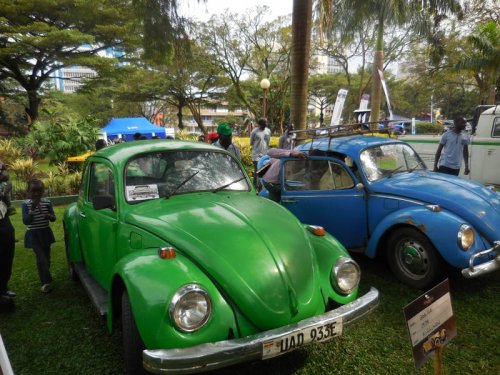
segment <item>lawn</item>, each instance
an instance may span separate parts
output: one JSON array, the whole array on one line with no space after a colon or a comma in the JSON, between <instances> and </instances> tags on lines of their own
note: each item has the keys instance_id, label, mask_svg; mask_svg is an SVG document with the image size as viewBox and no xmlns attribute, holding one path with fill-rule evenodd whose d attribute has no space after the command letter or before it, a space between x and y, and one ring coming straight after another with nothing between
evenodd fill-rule
<instances>
[{"instance_id":1,"label":"lawn","mask_svg":"<svg viewBox=\"0 0 500 375\"><path fill-rule=\"evenodd\" d=\"M40 292L33 251L23 248L22 241L24 233L20 212L12 217L16 228L17 243L13 274L10 287L17 292L15 312L0 313L0 331L6 346L14 371L18 375L63 374L123 374L121 337L119 332L110 334L80 285L70 280L67 274L61 221L64 207L56 207L58 218L52 225L58 241L52 247L53 261L54 291L47 295ZM241 365L220 371L220 374L403 374L433 374L432 360L419 371L415 370L402 308L420 295L419 291L409 289L396 281L383 263L370 261L361 256L355 256L363 271L361 288L363 293L372 285L380 290L380 305L376 312L364 320L345 329L342 337L329 343L311 346L282 357L258 363ZM500 374L500 272L476 280L465 280L456 275L450 277L453 308L457 319L458 335L444 350L443 355L445 374Z\"/></svg>"}]
</instances>

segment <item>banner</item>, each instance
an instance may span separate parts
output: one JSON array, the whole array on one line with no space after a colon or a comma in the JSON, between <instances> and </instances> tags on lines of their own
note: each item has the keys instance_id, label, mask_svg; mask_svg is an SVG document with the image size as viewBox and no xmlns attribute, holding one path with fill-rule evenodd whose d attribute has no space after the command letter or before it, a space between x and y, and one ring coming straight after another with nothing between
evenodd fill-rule
<instances>
[{"instance_id":1,"label":"banner","mask_svg":"<svg viewBox=\"0 0 500 375\"><path fill-rule=\"evenodd\" d=\"M370 97L370 95L365 93L365 94L362 95L359 106L359 110L364 110L368 109L368 105Z\"/></svg>"},{"instance_id":2,"label":"banner","mask_svg":"<svg viewBox=\"0 0 500 375\"><path fill-rule=\"evenodd\" d=\"M330 126L338 125L340 124L341 116L343 108L348 91L348 90L344 89L340 89L338 92L337 96L332 115Z\"/></svg>"},{"instance_id":3,"label":"banner","mask_svg":"<svg viewBox=\"0 0 500 375\"><path fill-rule=\"evenodd\" d=\"M388 90L384 77L383 72L380 70L378 70L379 75L381 80L382 87L385 95L386 100L389 113L389 118L387 119L392 120L393 118L392 107L390 102Z\"/></svg>"}]
</instances>

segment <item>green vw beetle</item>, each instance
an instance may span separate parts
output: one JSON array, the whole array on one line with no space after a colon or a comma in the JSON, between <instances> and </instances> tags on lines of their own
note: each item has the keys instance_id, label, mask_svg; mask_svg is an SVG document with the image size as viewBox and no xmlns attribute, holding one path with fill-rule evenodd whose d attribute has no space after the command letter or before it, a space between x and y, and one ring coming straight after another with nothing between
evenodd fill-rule
<instances>
[{"instance_id":1,"label":"green vw beetle","mask_svg":"<svg viewBox=\"0 0 500 375\"><path fill-rule=\"evenodd\" d=\"M374 288L357 299L360 270L341 244L321 228L302 224L282 206L257 196L241 164L226 151L201 143L159 140L130 142L104 148L88 158L84 166L83 179L78 201L67 208L64 217L65 242L71 277L81 281L102 315L106 315L109 329L121 321L127 373L138 373L145 369L154 373L190 373L219 368L241 362L265 359L284 354L307 344L326 341L342 334L343 327L368 314L378 304L378 291Z\"/></svg>"}]
</instances>

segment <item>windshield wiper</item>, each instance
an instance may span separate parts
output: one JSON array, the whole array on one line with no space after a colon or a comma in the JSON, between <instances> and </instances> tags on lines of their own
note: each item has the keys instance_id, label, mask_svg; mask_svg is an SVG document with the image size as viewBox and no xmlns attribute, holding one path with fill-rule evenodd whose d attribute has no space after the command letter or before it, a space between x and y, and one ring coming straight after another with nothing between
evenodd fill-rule
<instances>
[{"instance_id":1,"label":"windshield wiper","mask_svg":"<svg viewBox=\"0 0 500 375\"><path fill-rule=\"evenodd\" d=\"M419 167L424 167L424 163L420 160L421 161L418 161L417 165L414 167L408 170L408 173L411 173Z\"/></svg>"},{"instance_id":2,"label":"windshield wiper","mask_svg":"<svg viewBox=\"0 0 500 375\"><path fill-rule=\"evenodd\" d=\"M229 183L219 187L213 190L212 192L215 193L224 189L228 187L233 184L245 179L247 178L244 176L240 178L233 181Z\"/></svg>"},{"instance_id":3,"label":"windshield wiper","mask_svg":"<svg viewBox=\"0 0 500 375\"><path fill-rule=\"evenodd\" d=\"M173 191L168 193L165 197L165 199L167 199L171 197L173 195L183 186L201 171L198 170L193 174L188 177L184 180L178 185L173 189Z\"/></svg>"},{"instance_id":4,"label":"windshield wiper","mask_svg":"<svg viewBox=\"0 0 500 375\"><path fill-rule=\"evenodd\" d=\"M398 171L404 167L402 165L397 168L389 172L387 177L390 178Z\"/></svg>"}]
</instances>

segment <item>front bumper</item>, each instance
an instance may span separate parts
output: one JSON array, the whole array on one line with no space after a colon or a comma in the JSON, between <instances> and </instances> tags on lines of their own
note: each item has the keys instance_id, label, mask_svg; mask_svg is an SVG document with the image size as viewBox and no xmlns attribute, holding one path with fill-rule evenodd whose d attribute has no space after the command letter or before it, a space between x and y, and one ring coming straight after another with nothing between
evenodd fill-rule
<instances>
[{"instance_id":1,"label":"front bumper","mask_svg":"<svg viewBox=\"0 0 500 375\"><path fill-rule=\"evenodd\" d=\"M494 271L500 269L500 241L495 241L493 247L489 249L479 252L471 256L469 260L469 267L461 270L462 275L467 278L474 278ZM480 258L486 256L491 256L493 254L494 258L487 262L474 266L475 259Z\"/></svg>"},{"instance_id":2,"label":"front bumper","mask_svg":"<svg viewBox=\"0 0 500 375\"><path fill-rule=\"evenodd\" d=\"M364 317L378 306L378 290L372 287L368 293L350 303L318 316L306 319L296 323L243 338L203 344L192 347L180 349L143 350L143 364L145 369L151 372L159 374L185 374L212 370L244 362L261 360L263 353L263 343L320 324L328 324L342 318L342 326L346 326Z\"/></svg>"}]
</instances>

